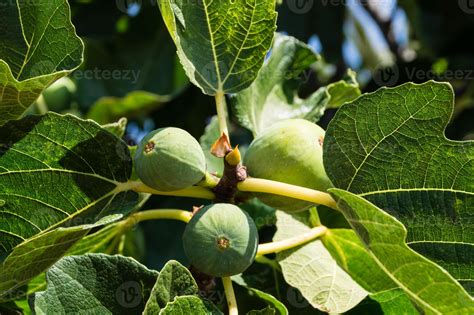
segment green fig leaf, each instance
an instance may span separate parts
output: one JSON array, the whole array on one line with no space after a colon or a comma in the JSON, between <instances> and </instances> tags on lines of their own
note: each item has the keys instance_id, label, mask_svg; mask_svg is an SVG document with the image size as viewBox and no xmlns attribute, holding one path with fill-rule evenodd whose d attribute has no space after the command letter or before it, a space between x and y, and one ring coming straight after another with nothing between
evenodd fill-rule
<instances>
[{"instance_id":1,"label":"green fig leaf","mask_svg":"<svg viewBox=\"0 0 474 315\"><path fill-rule=\"evenodd\" d=\"M413 250L406 243L407 231L402 223L365 199L352 193L338 189L329 189L338 201L338 207L343 213L376 263L409 297L416 305L429 314L445 314L449 313L462 314L470 314L474 312L474 301L458 282L442 268Z\"/></svg>"},{"instance_id":2,"label":"green fig leaf","mask_svg":"<svg viewBox=\"0 0 474 315\"><path fill-rule=\"evenodd\" d=\"M193 295L189 296L182 296L176 297L174 301L167 304L167 305L160 313L160 315L187 315L191 314L196 315L222 315L223 313L214 305L210 302L206 300Z\"/></svg>"},{"instance_id":3,"label":"green fig leaf","mask_svg":"<svg viewBox=\"0 0 474 315\"><path fill-rule=\"evenodd\" d=\"M474 223L472 219L474 212L474 141L453 141L446 139L444 132L453 111L454 92L449 84L430 81L420 85L408 83L395 88L383 88L373 93L364 95L340 109L330 124L326 133L324 148L325 170L336 187L358 194L394 216L404 224L408 231L407 242L410 247L443 267L472 292L474 280Z\"/></svg>"},{"instance_id":4,"label":"green fig leaf","mask_svg":"<svg viewBox=\"0 0 474 315\"><path fill-rule=\"evenodd\" d=\"M419 314L408 297L377 263L366 249L364 244L360 241L356 233L350 229L330 229L321 239L326 248L342 268L360 285L369 292L369 298L380 304L382 308L392 309L392 313L396 310L404 309L405 314ZM386 314L390 313L387 309Z\"/></svg>"},{"instance_id":5,"label":"green fig leaf","mask_svg":"<svg viewBox=\"0 0 474 315\"><path fill-rule=\"evenodd\" d=\"M72 236L68 236L72 241L64 244L60 242L56 245L48 245L49 251L45 251L45 255L49 257L56 257L56 261L61 257L54 253L64 253L57 250L56 246L60 247L66 245L67 251L63 256L80 255L91 253L119 254L119 249L122 241L124 241L123 237L125 237L124 256L130 256L137 259L134 255L127 255L127 244L129 233L136 232L139 227L132 229L133 225L127 220L122 220L117 222L107 221L110 218L117 217L118 220L123 215L112 215L100 220L94 227L94 232L85 233L88 234L76 241L78 242L73 241ZM46 286L46 281L45 274L43 273L28 282L28 287L27 294L29 295L40 290L43 290ZM139 194L139 203L134 207L134 211L142 207L147 200L149 195ZM59 229L53 230L51 234L57 233L64 229ZM134 253L141 248L134 246L132 253ZM34 249L36 245L29 246ZM70 231L76 231L73 227ZM51 264L55 261L52 259ZM21 266L19 263L17 266Z\"/></svg>"},{"instance_id":6,"label":"green fig leaf","mask_svg":"<svg viewBox=\"0 0 474 315\"><path fill-rule=\"evenodd\" d=\"M76 34L71 21L69 3L65 0L37 1L10 1L2 0L0 4L2 8L2 17L0 21L0 79L0 125L5 124L8 120L16 119L22 115L30 105L34 103L44 89L60 78L69 74L82 63L82 56L84 48L81 40Z\"/></svg>"},{"instance_id":7,"label":"green fig leaf","mask_svg":"<svg viewBox=\"0 0 474 315\"><path fill-rule=\"evenodd\" d=\"M415 307L404 291L400 289L394 289L386 291L382 291L378 293L370 295L370 299L376 302L381 309L384 315L390 315L419 315L420 313Z\"/></svg>"},{"instance_id":8,"label":"green fig leaf","mask_svg":"<svg viewBox=\"0 0 474 315\"><path fill-rule=\"evenodd\" d=\"M0 207L0 254L7 253L14 247L41 233L48 232L60 226L70 226L92 223L109 214L126 214L134 210L138 200L138 194L129 190L128 180L131 173L132 163L127 145L121 140L91 121L85 121L70 115L63 116L53 113L49 113L43 116L29 116L17 121L11 121L0 128L0 198L3 202Z\"/></svg>"},{"instance_id":9,"label":"green fig leaf","mask_svg":"<svg viewBox=\"0 0 474 315\"><path fill-rule=\"evenodd\" d=\"M143 91L134 91L122 98L109 96L101 98L94 103L88 113L87 118L91 119L101 124L105 124L113 122L123 117L132 118L142 117L144 116L153 110L158 109L163 104L169 101L171 98L166 96L162 96Z\"/></svg>"},{"instance_id":10,"label":"green fig leaf","mask_svg":"<svg viewBox=\"0 0 474 315\"><path fill-rule=\"evenodd\" d=\"M214 1L210 0L196 1L170 0L158 0L160 9L166 25L177 47L178 55L187 75L194 84L201 88L204 93L210 95L215 95L219 93L235 93L249 86L255 79L263 63L265 56L271 45L276 25L275 0L230 0Z\"/></svg>"},{"instance_id":11,"label":"green fig leaf","mask_svg":"<svg viewBox=\"0 0 474 315\"><path fill-rule=\"evenodd\" d=\"M351 278L337 263L324 246L321 240L316 240L302 246L276 254L279 262L285 279L288 284L300 290L302 294L312 306L322 311L332 313L342 313L351 309L366 297L368 293ZM274 241L277 241L297 236L310 230L308 212L298 213L291 215L282 211L277 211L277 231L274 237Z\"/></svg>"},{"instance_id":12,"label":"green fig leaf","mask_svg":"<svg viewBox=\"0 0 474 315\"><path fill-rule=\"evenodd\" d=\"M248 291L248 295L255 297L261 300L267 304L267 306L264 310L270 311L274 314L278 311L277 314L284 315L289 315L288 310L285 305L272 295L259 289L253 288L246 283L246 282L242 275L232 276L232 281L239 286ZM253 312L262 312L263 310L255 311ZM251 310L248 314L252 312ZM267 313L262 313L265 314Z\"/></svg>"},{"instance_id":13,"label":"green fig leaf","mask_svg":"<svg viewBox=\"0 0 474 315\"><path fill-rule=\"evenodd\" d=\"M335 108L358 97L360 93L354 72L350 71L344 79L319 89L304 100L298 96L298 89L304 78L305 71L319 59L318 55L313 52L309 46L290 36L277 34L272 49L269 59L262 68L257 78L250 87L234 95L231 99L235 114L240 124L252 131L255 136L266 128L281 120L296 118L304 118L311 121L317 121L324 113L327 108Z\"/></svg>"},{"instance_id":14,"label":"green fig leaf","mask_svg":"<svg viewBox=\"0 0 474 315\"><path fill-rule=\"evenodd\" d=\"M66 254L69 249L91 231L91 229L100 227L111 223L120 219L123 216L118 214L106 217L94 224L83 225L79 226L64 228L58 228L49 232L41 234L22 243L13 249L12 253L6 258L0 266L0 302L8 300L15 297L15 290L25 284L30 280L36 277L45 270ZM41 286L41 279L35 286L37 287Z\"/></svg>"},{"instance_id":15,"label":"green fig leaf","mask_svg":"<svg viewBox=\"0 0 474 315\"><path fill-rule=\"evenodd\" d=\"M119 253L118 249L120 242L112 243L124 236L127 240L127 234L140 228L133 225L130 221L126 219L106 226L93 233L89 234L78 242L68 251L66 255L80 255L88 253L96 253L115 254ZM136 211L142 207L149 198L150 195L141 193L140 192L138 202L132 211L132 212Z\"/></svg>"},{"instance_id":16,"label":"green fig leaf","mask_svg":"<svg viewBox=\"0 0 474 315\"><path fill-rule=\"evenodd\" d=\"M94 233L90 234L83 238L72 247L67 253L67 255L82 255L88 253L97 253L114 254L113 252L109 252L109 247L113 240L123 234L124 226L123 221L107 225Z\"/></svg>"},{"instance_id":17,"label":"green fig leaf","mask_svg":"<svg viewBox=\"0 0 474 315\"><path fill-rule=\"evenodd\" d=\"M196 283L189 270L178 262L176 261L169 261L162 269L154 286L144 311L147 314L159 314L161 309L165 308L168 302L172 302L177 296L194 295L198 295L199 291L199 288Z\"/></svg>"},{"instance_id":18,"label":"green fig leaf","mask_svg":"<svg viewBox=\"0 0 474 315\"><path fill-rule=\"evenodd\" d=\"M125 134L128 122L127 118L123 117L116 122L106 124L102 126L103 128L118 137L118 138L122 138Z\"/></svg>"},{"instance_id":19,"label":"green fig leaf","mask_svg":"<svg viewBox=\"0 0 474 315\"><path fill-rule=\"evenodd\" d=\"M112 256L101 254L88 254L81 256L69 256L62 259L52 266L46 274L47 282L47 287L46 291L36 293L32 302L35 314L70 314L74 313L107 314L142 314L143 309L158 275L158 272L150 270L133 259L121 256Z\"/></svg>"}]
</instances>

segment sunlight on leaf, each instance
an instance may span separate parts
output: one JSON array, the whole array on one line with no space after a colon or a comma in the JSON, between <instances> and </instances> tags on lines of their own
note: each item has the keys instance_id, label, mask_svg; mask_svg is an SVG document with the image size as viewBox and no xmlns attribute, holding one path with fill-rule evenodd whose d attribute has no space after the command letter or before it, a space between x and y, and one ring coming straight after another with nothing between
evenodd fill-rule
<instances>
[{"instance_id":1,"label":"sunlight on leaf","mask_svg":"<svg viewBox=\"0 0 474 315\"><path fill-rule=\"evenodd\" d=\"M249 86L255 79L273 39L276 24L275 0L228 0L214 1L210 0L196 1L168 0L158 0L163 18L176 45L179 58L188 76L193 83L202 89L205 94L214 95L218 93L235 93Z\"/></svg>"},{"instance_id":2,"label":"sunlight on leaf","mask_svg":"<svg viewBox=\"0 0 474 315\"><path fill-rule=\"evenodd\" d=\"M45 88L60 78L69 74L82 63L83 43L76 33L71 21L69 3L65 0L33 1L0 1L0 7L2 7L2 17L0 21L0 79L0 126L11 119L15 119L22 115L26 110L39 96Z\"/></svg>"},{"instance_id":3,"label":"sunlight on leaf","mask_svg":"<svg viewBox=\"0 0 474 315\"><path fill-rule=\"evenodd\" d=\"M411 300L428 313L441 314L472 314L474 310L474 301L458 282L439 266L409 248L405 242L407 231L402 223L368 201L361 197L346 191L331 188L330 192L338 199L338 207L343 213L366 247L374 260L397 285L409 296Z\"/></svg>"},{"instance_id":4,"label":"sunlight on leaf","mask_svg":"<svg viewBox=\"0 0 474 315\"><path fill-rule=\"evenodd\" d=\"M453 111L454 94L450 84L431 82L419 85L408 83L395 88L383 88L373 93L367 94L341 108L328 127L324 145L324 157L326 172L335 186L355 193L365 198L394 216L404 224L408 230L407 241L410 247L442 266L472 292L474 280L474 222L472 218L474 214L474 141L459 142L446 139L444 132Z\"/></svg>"},{"instance_id":5,"label":"sunlight on leaf","mask_svg":"<svg viewBox=\"0 0 474 315\"><path fill-rule=\"evenodd\" d=\"M75 313L104 314L141 314L159 272L150 270L133 259L121 256L112 256L100 254L88 254L81 256L69 256L62 259L50 268L46 275L48 285L46 291L35 293L33 301L35 314L71 314Z\"/></svg>"},{"instance_id":6,"label":"sunlight on leaf","mask_svg":"<svg viewBox=\"0 0 474 315\"><path fill-rule=\"evenodd\" d=\"M367 296L367 292L355 282L351 278L343 269L338 266L337 262L333 259L320 240L316 240L294 249L288 250L277 254L277 258L281 266L284 277L288 284L300 290L302 294L312 306L324 312L337 313L342 313L351 309ZM309 221L307 212L291 215L281 211L277 211L277 231L274 237L274 242L299 235L310 230Z\"/></svg>"},{"instance_id":7,"label":"sunlight on leaf","mask_svg":"<svg viewBox=\"0 0 474 315\"><path fill-rule=\"evenodd\" d=\"M131 173L132 163L127 144L92 121L84 121L70 115L63 116L52 113L42 116L29 116L19 121L11 121L0 128L0 198L6 202L0 209L0 253L7 253L16 245L36 235L53 229L59 226L71 226L94 222L107 215L116 213L126 214L133 210L138 200L138 194L128 191L126 185Z\"/></svg>"}]
</instances>

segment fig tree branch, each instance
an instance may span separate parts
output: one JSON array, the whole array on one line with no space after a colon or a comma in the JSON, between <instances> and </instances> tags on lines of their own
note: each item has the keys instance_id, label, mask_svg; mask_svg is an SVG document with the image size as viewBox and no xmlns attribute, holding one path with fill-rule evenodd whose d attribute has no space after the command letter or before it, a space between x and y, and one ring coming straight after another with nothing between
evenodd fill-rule
<instances>
[{"instance_id":1,"label":"fig tree branch","mask_svg":"<svg viewBox=\"0 0 474 315\"><path fill-rule=\"evenodd\" d=\"M237 188L241 191L265 193L284 196L306 201L326 206L337 210L337 204L330 194L323 192L303 187L270 180L254 178L247 178L246 180L237 184Z\"/></svg>"}]
</instances>

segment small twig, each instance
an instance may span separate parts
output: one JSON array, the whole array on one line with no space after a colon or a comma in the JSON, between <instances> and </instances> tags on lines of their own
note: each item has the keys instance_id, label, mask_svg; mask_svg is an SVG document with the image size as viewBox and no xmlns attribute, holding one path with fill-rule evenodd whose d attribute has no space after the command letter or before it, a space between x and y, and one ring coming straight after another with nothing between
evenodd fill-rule
<instances>
[{"instance_id":1,"label":"small twig","mask_svg":"<svg viewBox=\"0 0 474 315\"><path fill-rule=\"evenodd\" d=\"M224 170L223 175L221 179L217 185L213 190L216 196L215 202L234 203L236 194L238 190L237 187L238 183L244 181L247 177L247 172L245 167L241 165L231 166L224 158Z\"/></svg>"},{"instance_id":2,"label":"small twig","mask_svg":"<svg viewBox=\"0 0 474 315\"><path fill-rule=\"evenodd\" d=\"M221 140L228 138L224 133L219 140L217 140L211 151L214 155L223 159L224 167L223 176L213 190L216 196L215 200L216 202L235 203L235 196L238 191L237 184L246 180L247 178L247 168L241 165L241 155L238 146L231 150L230 143Z\"/></svg>"}]
</instances>

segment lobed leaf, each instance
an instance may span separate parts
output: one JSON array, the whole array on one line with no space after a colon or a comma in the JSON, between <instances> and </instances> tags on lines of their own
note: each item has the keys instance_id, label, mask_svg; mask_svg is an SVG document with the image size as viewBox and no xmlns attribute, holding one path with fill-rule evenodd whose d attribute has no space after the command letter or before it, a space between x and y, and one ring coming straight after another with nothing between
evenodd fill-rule
<instances>
[{"instance_id":1,"label":"lobed leaf","mask_svg":"<svg viewBox=\"0 0 474 315\"><path fill-rule=\"evenodd\" d=\"M147 301L154 283L158 275L158 272L150 270L133 259L120 256L112 256L100 254L89 254L81 256L69 256L62 259L49 269L46 276L48 285L46 291L35 293L32 304L36 314L56 314L79 313L102 314L141 314Z\"/></svg>"},{"instance_id":2,"label":"lobed leaf","mask_svg":"<svg viewBox=\"0 0 474 315\"><path fill-rule=\"evenodd\" d=\"M31 1L17 0L13 1L1 0L0 5L2 9L2 17L0 21L0 79L0 125L5 124L8 120L15 119L21 116L31 104L35 102L44 89L60 78L69 74L82 63L83 45L81 40L76 34L71 21L69 3L65 0L51 0Z\"/></svg>"},{"instance_id":3,"label":"lobed leaf","mask_svg":"<svg viewBox=\"0 0 474 315\"><path fill-rule=\"evenodd\" d=\"M126 184L131 173L132 164L127 145L118 138L91 121L85 121L69 115L63 116L51 112L43 116L29 116L17 121L11 121L0 128L0 201L0 254L9 252L12 248L34 236L54 229L60 226L71 226L92 223L109 214L126 214L133 210L138 201L138 194L129 191Z\"/></svg>"},{"instance_id":4,"label":"lobed leaf","mask_svg":"<svg viewBox=\"0 0 474 315\"><path fill-rule=\"evenodd\" d=\"M383 88L373 93L367 94L340 109L328 127L324 147L324 157L326 172L335 186L358 194L394 216L406 226L408 231L407 242L410 247L442 266L472 292L474 280L474 227L472 219L474 212L474 141L459 142L446 139L444 132L453 111L454 94L450 84L431 82L419 85L408 83L395 88Z\"/></svg>"},{"instance_id":5,"label":"lobed leaf","mask_svg":"<svg viewBox=\"0 0 474 315\"><path fill-rule=\"evenodd\" d=\"M443 269L408 247L405 242L407 231L401 222L363 198L349 192L338 189L329 190L338 200L338 207L343 213L364 244L376 263L410 298L416 304L428 314L470 314L474 312L474 301L458 282Z\"/></svg>"}]
</instances>

